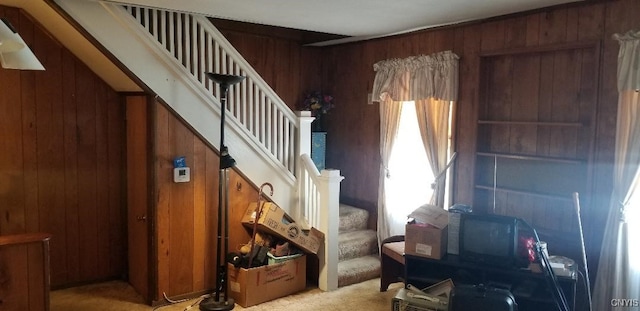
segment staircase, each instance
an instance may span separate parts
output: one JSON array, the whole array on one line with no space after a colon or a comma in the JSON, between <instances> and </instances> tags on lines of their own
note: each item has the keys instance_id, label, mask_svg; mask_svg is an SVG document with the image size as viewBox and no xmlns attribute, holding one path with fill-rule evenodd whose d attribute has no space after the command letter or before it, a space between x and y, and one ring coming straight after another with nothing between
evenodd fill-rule
<instances>
[{"instance_id":1,"label":"staircase","mask_svg":"<svg viewBox=\"0 0 640 311\"><path fill-rule=\"evenodd\" d=\"M278 191L270 198L296 219L303 220L325 233L325 245L319 260L319 287L324 291L338 288L338 265L340 252L347 281L342 285L369 277L360 276L361 267L370 265L355 260L377 260L377 246L374 233L351 227L345 228L343 237L338 238L340 183L343 178L338 170L325 170L319 172L309 157L311 150L311 123L313 119L308 111L293 112L205 16L146 7L124 6L108 2L79 0L54 0L60 7L151 91L181 117L193 130L214 147L219 144L217 126L210 125L221 122L220 87L204 76L205 72L239 75L247 77L230 91L226 107L226 141L237 163L237 168L256 184L269 180ZM344 249L338 250L339 239L344 239ZM358 226L367 225L367 215ZM358 240L360 236L370 236L364 240ZM369 245L366 249L358 250L363 245Z\"/></svg>"},{"instance_id":2,"label":"staircase","mask_svg":"<svg viewBox=\"0 0 640 311\"><path fill-rule=\"evenodd\" d=\"M339 233L338 238L339 244L338 283L338 287L341 287L369 280L380 276L380 267L379 250L376 232L367 228L369 213L368 211L344 204L340 204L339 209Z\"/></svg>"}]
</instances>

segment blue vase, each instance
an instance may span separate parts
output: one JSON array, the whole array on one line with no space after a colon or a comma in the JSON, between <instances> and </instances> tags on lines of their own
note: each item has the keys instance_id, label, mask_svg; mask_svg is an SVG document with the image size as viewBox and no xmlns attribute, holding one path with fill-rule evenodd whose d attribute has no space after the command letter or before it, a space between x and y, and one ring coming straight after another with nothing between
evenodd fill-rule
<instances>
[{"instance_id":1,"label":"blue vase","mask_svg":"<svg viewBox=\"0 0 640 311\"><path fill-rule=\"evenodd\" d=\"M311 151L311 158L313 162L319 171L326 168L325 167L326 140L327 132L312 132Z\"/></svg>"}]
</instances>

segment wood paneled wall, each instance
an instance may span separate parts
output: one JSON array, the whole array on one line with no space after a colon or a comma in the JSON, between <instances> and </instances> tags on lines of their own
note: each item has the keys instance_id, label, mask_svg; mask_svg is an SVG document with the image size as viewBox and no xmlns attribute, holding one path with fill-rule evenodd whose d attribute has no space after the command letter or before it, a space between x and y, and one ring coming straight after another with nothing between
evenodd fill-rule
<instances>
[{"instance_id":1,"label":"wood paneled wall","mask_svg":"<svg viewBox=\"0 0 640 311\"><path fill-rule=\"evenodd\" d=\"M154 107L154 116L155 180L155 241L155 252L157 252L157 288L153 300L161 300L164 292L170 297L209 290L215 287L216 269L214 261L217 244L219 158L217 153L169 110L162 104L156 103ZM240 221L250 203L257 201L258 192L256 188L234 169L228 169L229 187L229 252L237 251L242 244L246 244L250 238L247 230ZM173 183L173 159L183 155L191 172L191 181L186 183Z\"/></svg>"},{"instance_id":2,"label":"wood paneled wall","mask_svg":"<svg viewBox=\"0 0 640 311\"><path fill-rule=\"evenodd\" d=\"M601 3L587 3L476 23L324 48L303 47L296 39L252 34L235 29L220 29L223 33L286 102L292 109L297 107L306 91L320 89L335 96L336 107L328 117L327 166L340 169L345 178L341 185L342 200L375 211L378 196L379 146L379 107L366 101L374 80L373 64L383 59L433 53L450 49L460 56L460 92L456 120L456 149L459 153L455 177L455 202L472 204L480 57L481 53L508 48L527 48L588 40L602 40L602 61L598 93L598 112L591 203L583 212L590 259L595 258L599 250L611 185L617 94L615 83L617 43L611 39L611 34L640 27L640 1L619 0ZM0 125L0 194L3 203L0 207L0 234L43 231L51 233L52 285L63 285L118 276L125 272L124 169L124 111L121 98L85 66L18 10L0 7L0 15L9 18L46 67L46 72L24 72L0 69L0 110L4 117ZM210 257L215 246L214 208L217 201L217 155L163 107L156 109L156 197L158 227L154 243L159 255L157 297L198 291L212 286L214 278ZM244 243L249 234L239 224L239 217L258 192L237 171L230 172L231 208L231 247ZM171 180L172 159L183 154L192 168L192 183L175 185Z\"/></svg>"},{"instance_id":3,"label":"wood paneled wall","mask_svg":"<svg viewBox=\"0 0 640 311\"><path fill-rule=\"evenodd\" d=\"M317 90L323 90L328 91L333 83L322 85L323 66L323 55L320 48L302 46L304 36L295 36L291 34L292 30L285 30L277 28L269 28L269 36L265 35L261 32L257 32L255 26L247 25L246 29L233 24L214 22L214 23L225 37L243 56L262 77L275 91L282 100L293 110L299 110L306 93Z\"/></svg>"},{"instance_id":4,"label":"wood paneled wall","mask_svg":"<svg viewBox=\"0 0 640 311\"><path fill-rule=\"evenodd\" d=\"M319 48L296 46L295 41L256 32L220 27L222 32L293 109L305 91L320 85L325 92L334 95L336 105L327 119L327 166L340 169L345 178L341 185L341 200L370 210L373 216L369 226L374 227L378 195L379 153L379 117L378 104L369 104L367 97L371 91L374 78L373 64L384 59L434 53L444 50L453 50L460 58L460 87L455 124L455 148L458 153L454 177L454 202L473 204L473 190L480 79L481 54L508 49L529 49L597 40L601 43L600 71L597 90L593 96L597 98L596 130L593 155L592 180L588 195L581 195L583 206L582 212L588 252L592 268L597 260L610 197L616 116L617 93L615 84L618 44L611 38L612 34L640 27L640 21L635 15L640 9L640 2L632 0L617 1L591 2L568 5L482 21L354 43ZM318 69L322 72L322 81L318 82L314 76Z\"/></svg>"},{"instance_id":5,"label":"wood paneled wall","mask_svg":"<svg viewBox=\"0 0 640 311\"><path fill-rule=\"evenodd\" d=\"M50 235L41 233L6 235L0 236L0 309L5 310L38 311L49 311L50 274L49 247Z\"/></svg>"},{"instance_id":6,"label":"wood paneled wall","mask_svg":"<svg viewBox=\"0 0 640 311\"><path fill-rule=\"evenodd\" d=\"M46 71L25 71L0 69L0 138L0 235L40 232L51 233L51 282L55 286L119 277L125 273L126 247L124 220L125 202L124 189L124 113L121 98L80 61L29 18L16 9L0 7L0 16L6 17L15 27L45 67Z\"/></svg>"},{"instance_id":7,"label":"wood paneled wall","mask_svg":"<svg viewBox=\"0 0 640 311\"><path fill-rule=\"evenodd\" d=\"M596 133L593 183L590 188L588 206L583 206L584 227L587 243L587 250L592 269L598 257L611 188L617 97L615 82L618 44L611 38L612 34L640 27L640 20L636 16L640 9L640 1L621 0L602 3L588 3L551 9L475 23L326 48L323 53L327 70L324 79L324 84L329 84L338 104L328 119L327 166L340 168L345 178L341 185L342 200L370 207L374 213L378 198L379 146L379 122L378 105L368 105L366 96L371 90L375 74L372 67L375 62L390 58L433 53L450 49L460 56L460 89L456 120L456 149L459 153L455 169L454 203L473 204L473 181L478 105L478 89L480 85L480 54L510 48L527 49L551 45L596 40L602 41L601 73L597 91L594 95L598 100Z\"/></svg>"}]
</instances>

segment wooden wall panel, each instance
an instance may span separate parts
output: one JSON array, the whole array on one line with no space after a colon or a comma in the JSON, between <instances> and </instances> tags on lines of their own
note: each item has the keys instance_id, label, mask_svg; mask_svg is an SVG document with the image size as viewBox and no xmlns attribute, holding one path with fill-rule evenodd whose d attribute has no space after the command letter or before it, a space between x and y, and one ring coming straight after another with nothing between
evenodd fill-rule
<instances>
[{"instance_id":1,"label":"wooden wall panel","mask_svg":"<svg viewBox=\"0 0 640 311\"><path fill-rule=\"evenodd\" d=\"M63 115L64 159L66 168L64 181L66 209L66 223L77 223L80 208L78 203L79 193L78 188L79 184L78 175L78 141L77 112L75 100L75 86L65 82L62 89ZM80 239L79 226L69 226L67 229L67 275L69 279L74 280L80 279L80 256L79 243ZM76 77L74 62L74 56L67 51L62 54L62 75L65 80L75 81Z\"/></svg>"},{"instance_id":2,"label":"wooden wall panel","mask_svg":"<svg viewBox=\"0 0 640 311\"><path fill-rule=\"evenodd\" d=\"M171 258L169 267L170 281L169 293L184 293L191 292L192 288L193 258L194 251L193 238L194 233L193 226L194 213L193 206L194 199L193 192L193 182L187 183L176 183L171 185L171 190L169 208L170 219L169 226L169 234L171 238L170 246L170 252L174 254ZM175 118L170 118L168 127L169 131L168 144L171 148L170 153L172 157L163 161L172 161L174 157L185 156L188 167L193 165L193 154L194 134L192 133ZM171 170L171 177L173 174L173 170ZM194 171L193 174L199 173ZM170 181L172 183L173 176Z\"/></svg>"},{"instance_id":3,"label":"wooden wall panel","mask_svg":"<svg viewBox=\"0 0 640 311\"><path fill-rule=\"evenodd\" d=\"M124 118L120 96L27 16L16 9L0 7L0 16L6 17L15 26L45 67L46 71L24 71L0 69L0 109L6 117L0 128L4 148L0 166L0 193L3 202L10 202L0 206L0 212L5 215L0 222L0 235L36 232L47 232L51 234L51 282L54 287L123 276L125 269L124 232L122 212L125 208L122 191L124 167L122 151ZM10 185L10 191L6 192L6 185Z\"/></svg>"},{"instance_id":4,"label":"wooden wall panel","mask_svg":"<svg viewBox=\"0 0 640 311\"><path fill-rule=\"evenodd\" d=\"M207 206L206 201L207 193L213 189L206 186L207 177L207 146L200 139L194 139L193 152L191 168L196 172L200 173L193 175L193 196L192 200L193 204L193 228L197 228L194 232L191 243L194 247L192 274L194 288L207 288L206 286L212 284L206 282L206 260L207 256L206 239L207 234L204 230L208 228L206 219L207 211Z\"/></svg>"},{"instance_id":5,"label":"wooden wall panel","mask_svg":"<svg viewBox=\"0 0 640 311\"><path fill-rule=\"evenodd\" d=\"M333 84L322 85L322 76L323 72L321 48L305 47L301 45L299 38L279 37L277 32L273 32L270 37L262 34L249 33L236 28L227 28L228 24L221 24L217 27L223 34L261 76L268 83L290 108L298 110L304 99L305 93L317 90L324 90Z\"/></svg>"},{"instance_id":6,"label":"wooden wall panel","mask_svg":"<svg viewBox=\"0 0 640 311\"><path fill-rule=\"evenodd\" d=\"M34 233L32 234L20 234L0 236L0 283L0 307L4 310L49 311L49 290L50 286L49 279L49 234Z\"/></svg>"},{"instance_id":7,"label":"wooden wall panel","mask_svg":"<svg viewBox=\"0 0 640 311\"><path fill-rule=\"evenodd\" d=\"M156 218L151 220L157 225L154 233L156 236L157 275L156 293L154 299L159 300L163 293L169 291L170 277L170 244L171 238L168 231L170 224L170 202L172 171L172 164L170 161L170 145L168 144L169 130L169 111L158 107L154 107L155 117L152 130L154 134L154 144L155 162L153 167L155 178L154 191L156 200L153 204Z\"/></svg>"},{"instance_id":8,"label":"wooden wall panel","mask_svg":"<svg viewBox=\"0 0 640 311\"><path fill-rule=\"evenodd\" d=\"M155 120L153 128L154 133L156 184L157 199L154 203L156 211L155 227L157 260L157 287L151 300L159 301L163 299L163 294L173 297L207 291L215 287L216 274L215 257L217 244L218 190L219 158L216 151L199 137L179 118L163 104L155 103ZM228 172L229 182L229 251L237 251L241 244L247 243L250 237L246 228L241 225L240 220L250 202L257 200L257 187L232 168ZM191 181L187 183L173 183L173 158L184 155L187 165L191 170Z\"/></svg>"}]
</instances>

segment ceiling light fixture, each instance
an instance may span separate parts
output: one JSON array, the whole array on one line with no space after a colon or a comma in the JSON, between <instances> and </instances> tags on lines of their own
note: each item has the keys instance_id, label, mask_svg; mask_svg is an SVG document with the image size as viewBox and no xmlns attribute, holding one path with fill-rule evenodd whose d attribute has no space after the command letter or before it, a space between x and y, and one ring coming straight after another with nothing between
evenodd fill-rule
<instances>
[{"instance_id":1,"label":"ceiling light fixture","mask_svg":"<svg viewBox=\"0 0 640 311\"><path fill-rule=\"evenodd\" d=\"M0 62L3 68L9 69L32 70L46 70L14 28L5 18L0 18L2 21L0 24Z\"/></svg>"}]
</instances>

